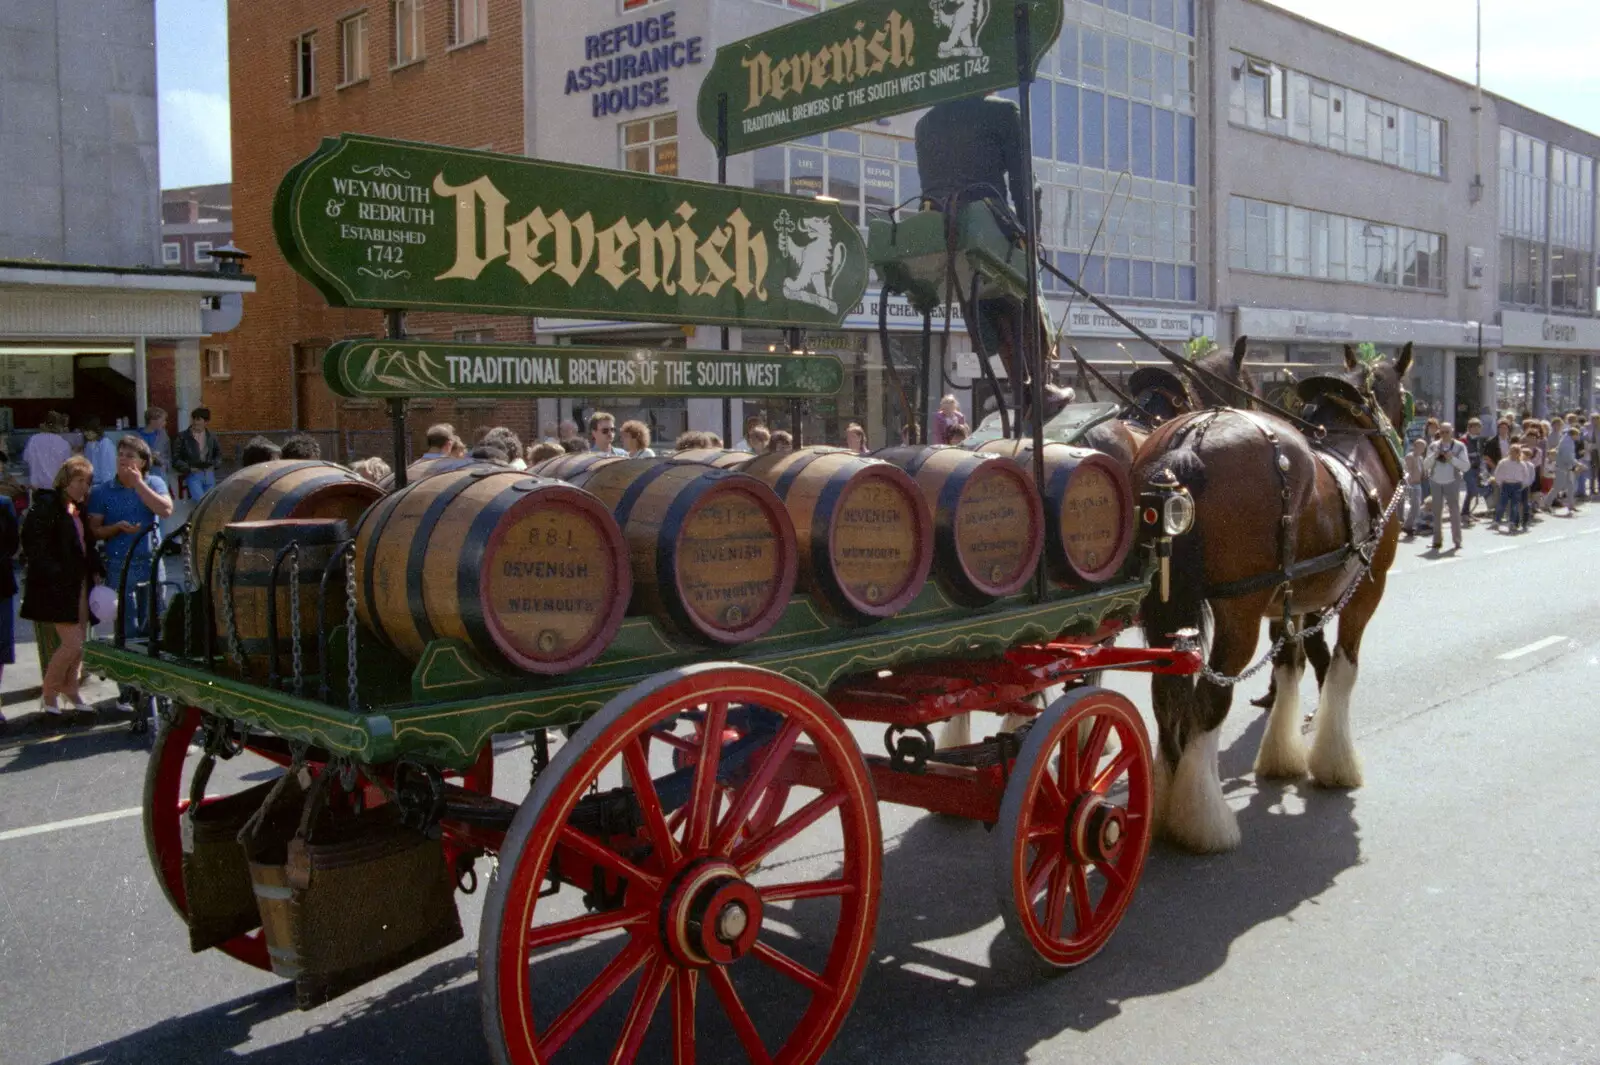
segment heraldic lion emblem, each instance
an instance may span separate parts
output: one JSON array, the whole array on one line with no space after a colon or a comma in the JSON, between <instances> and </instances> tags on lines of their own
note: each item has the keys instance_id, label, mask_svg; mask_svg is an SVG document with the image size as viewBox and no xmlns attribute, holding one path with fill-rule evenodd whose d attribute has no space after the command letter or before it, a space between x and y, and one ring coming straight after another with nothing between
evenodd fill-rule
<instances>
[{"instance_id":1,"label":"heraldic lion emblem","mask_svg":"<svg viewBox=\"0 0 1600 1065\"><path fill-rule=\"evenodd\" d=\"M985 53L977 43L991 11L991 0L930 0L930 7L936 24L949 30L949 36L937 46L937 54L940 59L960 57L980 57Z\"/></svg>"},{"instance_id":2,"label":"heraldic lion emblem","mask_svg":"<svg viewBox=\"0 0 1600 1065\"><path fill-rule=\"evenodd\" d=\"M845 244L834 240L832 220L824 216L803 217L796 223L784 209L774 223L780 251L798 270L781 283L785 298L818 307L830 314L837 314L838 305L831 292L846 263L847 251ZM803 243L794 239L797 230L809 239Z\"/></svg>"}]
</instances>

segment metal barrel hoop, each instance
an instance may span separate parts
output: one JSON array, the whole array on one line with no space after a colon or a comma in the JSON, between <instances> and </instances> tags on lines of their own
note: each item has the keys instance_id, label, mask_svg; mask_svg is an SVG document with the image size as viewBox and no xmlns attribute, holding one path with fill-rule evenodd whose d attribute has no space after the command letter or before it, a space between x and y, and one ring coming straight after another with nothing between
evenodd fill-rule
<instances>
[{"instance_id":1,"label":"metal barrel hoop","mask_svg":"<svg viewBox=\"0 0 1600 1065\"><path fill-rule=\"evenodd\" d=\"M357 637L356 632L357 616L354 556L355 548L353 539L345 552L346 566L345 570L346 600L347 699L349 712L358 713L360 705L357 682Z\"/></svg>"}]
</instances>

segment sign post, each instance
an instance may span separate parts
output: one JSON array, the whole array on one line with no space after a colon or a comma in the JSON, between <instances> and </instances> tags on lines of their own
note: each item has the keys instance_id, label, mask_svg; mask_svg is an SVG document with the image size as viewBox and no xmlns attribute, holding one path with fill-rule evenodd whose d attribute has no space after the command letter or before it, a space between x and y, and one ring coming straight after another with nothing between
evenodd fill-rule
<instances>
[{"instance_id":1,"label":"sign post","mask_svg":"<svg viewBox=\"0 0 1600 1065\"><path fill-rule=\"evenodd\" d=\"M862 236L835 203L655 176L349 134L333 139L287 174L274 202L274 225L287 260L336 306L528 314L655 322L834 328L864 294L868 272Z\"/></svg>"}]
</instances>

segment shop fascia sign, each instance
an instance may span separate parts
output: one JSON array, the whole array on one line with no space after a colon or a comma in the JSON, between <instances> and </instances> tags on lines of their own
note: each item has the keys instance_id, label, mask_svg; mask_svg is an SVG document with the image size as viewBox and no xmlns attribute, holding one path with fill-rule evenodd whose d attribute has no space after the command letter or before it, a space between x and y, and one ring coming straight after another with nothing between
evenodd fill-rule
<instances>
[{"instance_id":1,"label":"shop fascia sign","mask_svg":"<svg viewBox=\"0 0 1600 1065\"><path fill-rule=\"evenodd\" d=\"M1157 340L1185 341L1198 336L1216 337L1216 315L1211 311L1170 310L1135 306L1116 306L1117 312ZM1097 308L1080 302L1072 303L1069 310L1065 300L1046 300L1044 310L1051 323L1061 326L1067 338L1104 338L1124 340L1137 339L1132 332Z\"/></svg>"},{"instance_id":2,"label":"shop fascia sign","mask_svg":"<svg viewBox=\"0 0 1600 1065\"><path fill-rule=\"evenodd\" d=\"M697 116L701 130L717 145L719 99L726 99L726 153L730 155L1018 84L1015 8L1019 5L991 0L858 0L719 48L698 95ZM1059 34L1063 15L1062 0L1020 0L1028 10L1031 53L1035 67Z\"/></svg>"},{"instance_id":3,"label":"shop fascia sign","mask_svg":"<svg viewBox=\"0 0 1600 1065\"><path fill-rule=\"evenodd\" d=\"M348 134L330 140L286 175L274 201L274 228L284 257L335 306L457 311L653 322L835 328L866 291L867 269L863 240L837 205L798 197L593 167Z\"/></svg>"},{"instance_id":4,"label":"shop fascia sign","mask_svg":"<svg viewBox=\"0 0 1600 1065\"><path fill-rule=\"evenodd\" d=\"M1476 348L1479 342L1479 324L1474 322L1392 318L1282 309L1241 308L1237 312L1237 332L1255 339L1320 344L1353 344L1363 342L1391 345L1410 342L1422 347L1457 348ZM1482 328L1482 342L1485 349L1498 348L1502 343L1501 327L1485 324Z\"/></svg>"},{"instance_id":5,"label":"shop fascia sign","mask_svg":"<svg viewBox=\"0 0 1600 1065\"><path fill-rule=\"evenodd\" d=\"M607 29L584 37L584 63L566 70L564 95L589 93L592 116L598 118L648 108L671 104L668 74L674 70L704 63L703 37L678 35L675 11L666 11Z\"/></svg>"},{"instance_id":6,"label":"shop fascia sign","mask_svg":"<svg viewBox=\"0 0 1600 1065\"><path fill-rule=\"evenodd\" d=\"M741 396L803 398L835 395L843 383L841 360L831 355L754 354L631 348L444 343L436 344L417 341L358 340L336 342L325 351L323 372L330 389L346 398L471 398L633 396Z\"/></svg>"},{"instance_id":7,"label":"shop fascia sign","mask_svg":"<svg viewBox=\"0 0 1600 1065\"><path fill-rule=\"evenodd\" d=\"M1600 320L1522 312L1502 311L1503 346L1510 348L1523 348L1580 351L1600 351Z\"/></svg>"}]
</instances>

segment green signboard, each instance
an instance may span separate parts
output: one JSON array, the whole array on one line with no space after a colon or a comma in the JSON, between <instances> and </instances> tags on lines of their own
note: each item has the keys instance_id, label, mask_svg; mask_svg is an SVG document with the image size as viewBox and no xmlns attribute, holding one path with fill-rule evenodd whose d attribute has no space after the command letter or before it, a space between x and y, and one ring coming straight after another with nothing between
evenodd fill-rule
<instances>
[{"instance_id":1,"label":"green signboard","mask_svg":"<svg viewBox=\"0 0 1600 1065\"><path fill-rule=\"evenodd\" d=\"M1018 84L1015 3L990 0L857 0L851 3L721 47L700 90L696 112L701 129L716 144L719 96L727 97L727 154L734 154ZM1035 66L1055 40L1063 20L1062 0L1019 0L1028 7L1030 42Z\"/></svg>"},{"instance_id":2,"label":"green signboard","mask_svg":"<svg viewBox=\"0 0 1600 1065\"><path fill-rule=\"evenodd\" d=\"M286 259L336 306L449 310L662 322L798 327L837 326L865 291L868 271L862 237L834 203L647 175L349 134L325 141L318 153L289 170L274 201L274 228Z\"/></svg>"},{"instance_id":3,"label":"green signboard","mask_svg":"<svg viewBox=\"0 0 1600 1065\"><path fill-rule=\"evenodd\" d=\"M418 341L361 340L335 342L324 354L324 378L334 393L351 398L574 396L684 396L803 397L833 396L844 381L841 361L829 355L779 355L676 350L455 343L432 344Z\"/></svg>"}]
</instances>

